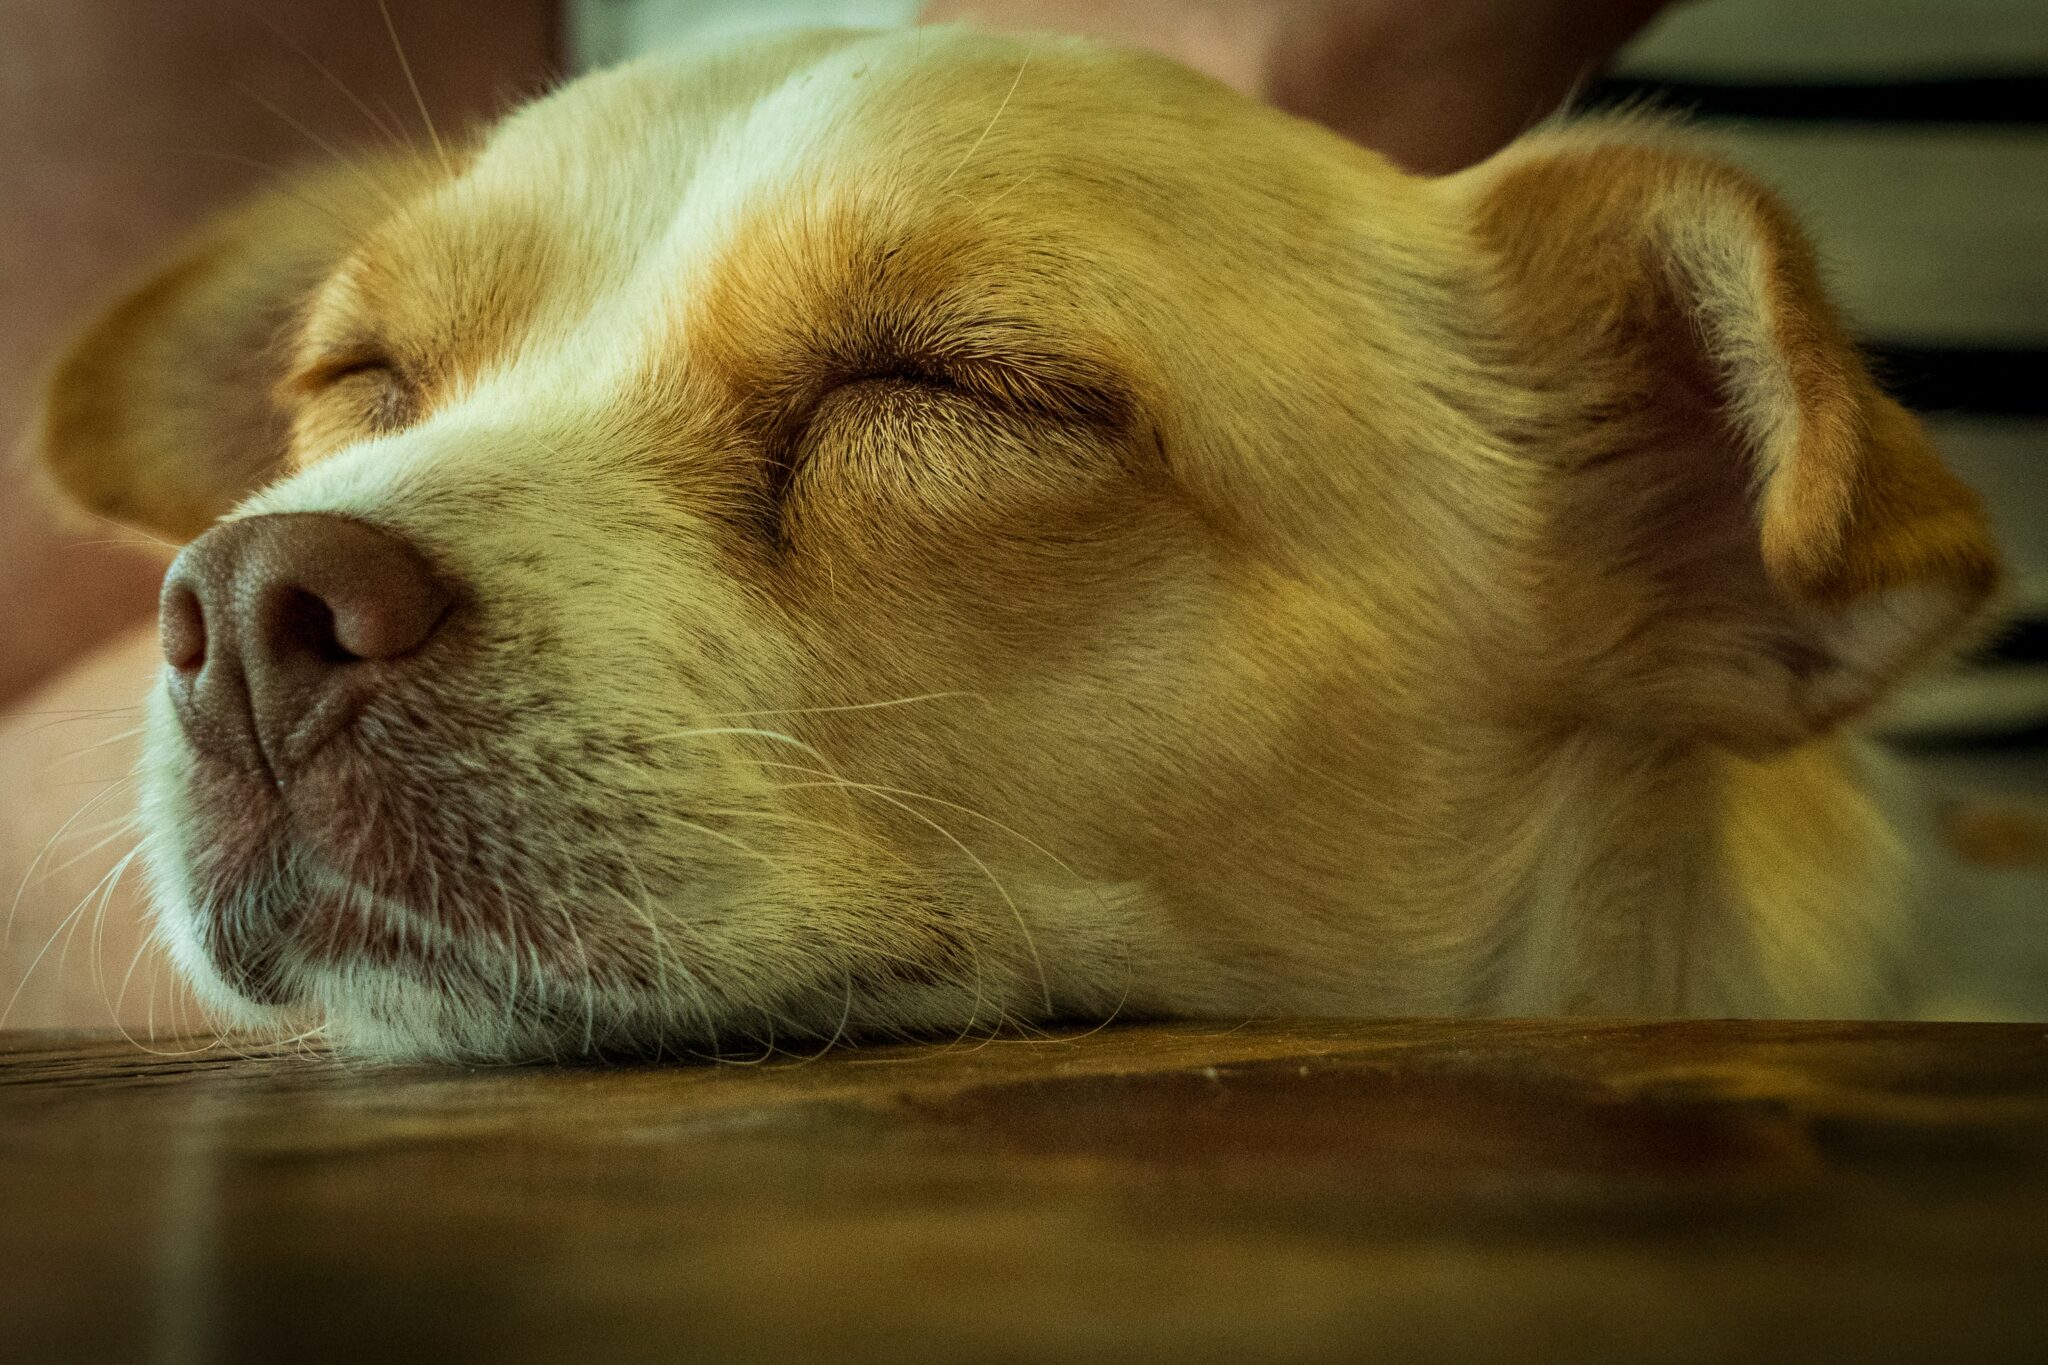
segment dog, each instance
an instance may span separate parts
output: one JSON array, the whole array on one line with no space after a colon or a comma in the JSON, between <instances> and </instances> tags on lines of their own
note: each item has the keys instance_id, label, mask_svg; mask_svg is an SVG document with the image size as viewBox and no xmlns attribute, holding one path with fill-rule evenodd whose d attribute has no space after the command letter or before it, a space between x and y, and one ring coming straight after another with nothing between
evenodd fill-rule
<instances>
[{"instance_id":1,"label":"dog","mask_svg":"<svg viewBox=\"0 0 2048 1365\"><path fill-rule=\"evenodd\" d=\"M1973 629L2001 576L1981 505L1871 376L1823 292L1810 246L1770 191L1651 118L1549 126L1467 172L1431 180L1163 60L1070 39L940 31L796 33L589 74L517 111L473 143L385 154L303 176L220 220L86 331L52 375L41 434L51 472L88 509L187 544L166 579L141 785L159 934L209 1002L246 1027L314 1027L361 1055L465 1059L672 1055L1143 1016L1543 1014L1878 1015L1904 1008L1911 983L1910 862L1874 791L1856 720Z\"/></svg>"}]
</instances>

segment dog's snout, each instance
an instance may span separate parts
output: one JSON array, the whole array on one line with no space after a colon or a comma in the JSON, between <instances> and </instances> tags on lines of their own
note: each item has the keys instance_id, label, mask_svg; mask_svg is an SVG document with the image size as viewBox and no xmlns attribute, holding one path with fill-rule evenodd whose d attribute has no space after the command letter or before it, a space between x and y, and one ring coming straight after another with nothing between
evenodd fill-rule
<instances>
[{"instance_id":1,"label":"dog's snout","mask_svg":"<svg viewBox=\"0 0 2048 1365\"><path fill-rule=\"evenodd\" d=\"M453 594L416 548L366 523L330 514L296 513L246 518L214 527L184 548L167 575L160 603L160 638L175 707L194 744L221 757L265 764L275 774L302 760L348 723L363 702L436 634L453 601Z\"/></svg>"}]
</instances>

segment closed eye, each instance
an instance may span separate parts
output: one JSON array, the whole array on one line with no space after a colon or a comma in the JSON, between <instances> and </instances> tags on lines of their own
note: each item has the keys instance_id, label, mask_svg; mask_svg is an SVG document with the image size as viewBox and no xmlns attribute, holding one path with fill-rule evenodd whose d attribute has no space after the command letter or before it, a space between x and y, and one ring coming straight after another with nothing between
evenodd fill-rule
<instances>
[{"instance_id":1,"label":"closed eye","mask_svg":"<svg viewBox=\"0 0 2048 1365\"><path fill-rule=\"evenodd\" d=\"M406 373L389 355L381 351L366 349L338 353L304 366L286 382L285 391L300 407L329 413L337 435L351 428L386 433L403 428L417 417L419 406L418 392Z\"/></svg>"},{"instance_id":2,"label":"closed eye","mask_svg":"<svg viewBox=\"0 0 2048 1365\"><path fill-rule=\"evenodd\" d=\"M827 412L884 422L899 433L928 420L944 420L956 430L961 422L1042 423L1069 430L1085 429L1114 442L1134 417L1132 396L1118 369L1083 350L1034 343L1037 339L1012 326L999 334L958 334L941 345L895 345L864 337L807 352L800 371L764 375L756 368L748 419L762 445L764 482L757 514L774 541L783 539L785 502L812 458L813 428Z\"/></svg>"},{"instance_id":3,"label":"closed eye","mask_svg":"<svg viewBox=\"0 0 2048 1365\"><path fill-rule=\"evenodd\" d=\"M303 368L289 383L289 387L301 393L314 393L350 378L397 376L397 368L389 357L379 352L366 351L325 358Z\"/></svg>"},{"instance_id":4,"label":"closed eye","mask_svg":"<svg viewBox=\"0 0 2048 1365\"><path fill-rule=\"evenodd\" d=\"M859 371L835 379L820 396L820 401L838 390L865 385L872 385L923 389L939 393L978 397L945 372L908 364L877 367L871 370Z\"/></svg>"},{"instance_id":5,"label":"closed eye","mask_svg":"<svg viewBox=\"0 0 2048 1365\"><path fill-rule=\"evenodd\" d=\"M998 359L972 355L956 355L927 359L902 355L880 362L849 365L828 380L819 396L853 385L871 383L900 384L981 401L1016 413L1104 427L1119 426L1128 416L1128 398L1106 373L1068 359L1014 352Z\"/></svg>"},{"instance_id":6,"label":"closed eye","mask_svg":"<svg viewBox=\"0 0 2048 1365\"><path fill-rule=\"evenodd\" d=\"M346 363L328 372L324 378L330 383L362 375L395 374L395 367L387 360L380 358L367 358Z\"/></svg>"}]
</instances>

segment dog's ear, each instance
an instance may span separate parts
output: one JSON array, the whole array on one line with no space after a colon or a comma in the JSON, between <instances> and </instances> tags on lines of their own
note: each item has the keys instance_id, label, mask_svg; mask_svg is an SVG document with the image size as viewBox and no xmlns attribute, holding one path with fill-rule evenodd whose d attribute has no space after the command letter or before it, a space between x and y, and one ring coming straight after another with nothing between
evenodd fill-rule
<instances>
[{"instance_id":1,"label":"dog's ear","mask_svg":"<svg viewBox=\"0 0 2048 1365\"><path fill-rule=\"evenodd\" d=\"M318 283L339 264L358 236L433 174L423 160L396 156L305 173L257 196L196 232L146 283L112 305L77 338L52 371L39 417L39 448L57 484L92 512L180 541L195 536L271 473L287 448L287 425L274 395L287 363L291 326Z\"/></svg>"},{"instance_id":2,"label":"dog's ear","mask_svg":"<svg viewBox=\"0 0 2048 1365\"><path fill-rule=\"evenodd\" d=\"M1634 724L1680 729L1755 754L1796 743L1865 708L1898 676L1936 651L1978 612L1995 588L2000 562L1977 497L1944 466L1918 422L1879 388L1823 293L1813 253L1781 204L1740 171L1644 132L1569 130L1532 139L1446 185L1464 197L1497 278L1509 343L1541 395L1535 442L1558 463L1549 477L1544 581L1557 589L1544 610L1592 709Z\"/></svg>"}]
</instances>

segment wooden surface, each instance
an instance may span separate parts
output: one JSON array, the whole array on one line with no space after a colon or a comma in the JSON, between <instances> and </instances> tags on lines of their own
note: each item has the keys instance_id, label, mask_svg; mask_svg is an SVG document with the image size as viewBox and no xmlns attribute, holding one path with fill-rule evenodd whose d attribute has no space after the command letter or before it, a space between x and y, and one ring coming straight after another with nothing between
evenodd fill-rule
<instances>
[{"instance_id":1,"label":"wooden surface","mask_svg":"<svg viewBox=\"0 0 2048 1365\"><path fill-rule=\"evenodd\" d=\"M1121 1027L1083 1038L846 1051L816 1061L607 1069L369 1069L265 1050L158 1058L119 1040L0 1036L0 1354L8 1360L1230 1360L2048 1360L2048 1030L2041 1026L1482 1022Z\"/></svg>"}]
</instances>

